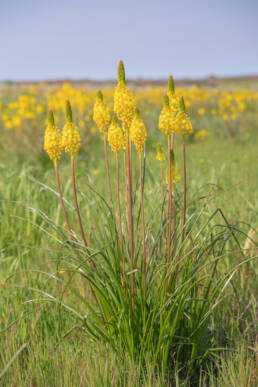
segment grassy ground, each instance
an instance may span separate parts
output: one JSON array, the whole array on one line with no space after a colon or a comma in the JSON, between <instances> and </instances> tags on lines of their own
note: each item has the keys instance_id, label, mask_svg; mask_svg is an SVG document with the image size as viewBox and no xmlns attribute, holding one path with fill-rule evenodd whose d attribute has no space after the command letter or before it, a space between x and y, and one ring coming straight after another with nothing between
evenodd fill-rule
<instances>
[{"instance_id":1,"label":"grassy ground","mask_svg":"<svg viewBox=\"0 0 258 387\"><path fill-rule=\"evenodd\" d=\"M43 292L60 295L61 287L58 283L52 283L50 276L44 273L51 273L61 278L67 275L62 270L62 259L70 253L56 240L58 233L45 222L38 210L50 217L54 223L65 227L57 195L41 184L56 190L53 167L43 152L26 156L24 149L12 157L2 143L1 148L5 153L1 163L0 212L1 239L0 244L0 381L5 386L161 386L165 385L180 386L196 385L203 386L255 386L255 356L257 352L255 337L256 301L255 260L251 261L239 267L218 306L212 314L209 329L212 334L212 349L209 357L192 376L181 370L182 365L173 360L166 374L154 373L146 361L145 372L126 355L119 357L107 344L91 341L79 326L78 321L69 311L60 308L57 302L51 302ZM257 167L256 160L258 137L253 131L248 138L237 137L232 139L218 137L215 133L205 139L189 143L187 149L189 217L198 207L203 205L203 216L208 218L217 208L221 208L229 223L242 232L239 240L247 258L255 257L254 244L248 237L255 241L257 225L255 215L257 209L256 186ZM97 191L106 195L105 166L100 138L92 138L76 159L78 184L81 191L87 194L88 182L94 185ZM152 145L155 136L151 132L147 148L145 200L146 204L146 220L150 217L157 201L161 199L159 177L159 168ZM69 159L61 162L60 171L62 178L64 197L72 201L72 190L69 163ZM226 253L219 266L221 273L229 271L243 260L240 254ZM86 229L89 236L89 218L93 228L96 221L90 214L93 203L79 196L81 210L87 219ZM76 309L80 310L77 299L65 289L63 296ZM176 159L181 170L181 139L176 138ZM182 182L177 189L178 207L182 202ZM77 284L87 298L89 289L83 282ZM218 213L213 221L214 228L224 222ZM77 228L72 208L68 213L73 219L73 228ZM114 175L114 159L111 163L111 175ZM134 183L139 180L135 170ZM32 289L40 289L40 294Z\"/></svg>"}]
</instances>

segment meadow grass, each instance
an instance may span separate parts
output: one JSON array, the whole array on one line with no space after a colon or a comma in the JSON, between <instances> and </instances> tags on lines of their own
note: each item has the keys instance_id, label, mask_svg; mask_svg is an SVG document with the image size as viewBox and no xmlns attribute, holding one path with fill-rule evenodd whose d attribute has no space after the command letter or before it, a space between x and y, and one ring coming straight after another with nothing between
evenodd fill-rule
<instances>
[{"instance_id":1,"label":"meadow grass","mask_svg":"<svg viewBox=\"0 0 258 387\"><path fill-rule=\"evenodd\" d=\"M78 315L85 312L83 300L91 300L90 288L83 279L73 275L72 268L82 268L85 263L79 261L79 256L67 241L65 225L57 193L53 167L43 152L14 154L11 159L7 149L1 165L0 210L1 214L0 299L1 310L0 361L0 378L3 385L32 386L101 385L156 386L169 385L256 386L255 371L255 311L256 307L255 256L256 198L255 194L257 169L256 163L257 141L256 133L245 139L240 136L232 139L220 138L214 133L207 139L187 143L188 189L188 216L198 217L193 226L193 234L220 207L230 226L230 231L219 211L209 222L209 234L223 242L224 250L220 253L214 276L217 280L228 273L231 280L210 317L204 335L198 339L208 351L203 360L193 370L188 353L183 344L179 358L172 353L170 363L165 372L158 368L153 372L153 359L146 350L144 359L130 356L130 350L123 352L119 337L114 335L113 341L91 339ZM78 199L87 235L92 235L92 244L101 248L107 242L102 234L108 232L115 240L117 233L107 206L96 192L108 199L104 161L101 138L92 137L86 148L80 152L76 161L76 171L79 190ZM145 185L145 209L147 234L157 229L157 198L161 199L160 185L158 180L159 170L152 145L160 136L151 132L146 146ZM69 159L60 162L60 174L62 178L63 195L69 202L67 209L72 222L72 228L78 231L72 197L72 182L69 170ZM232 241L232 229L235 233L245 254L243 258ZM177 204L179 210L182 205L182 182L177 186ZM115 159L110 157L111 181L115 175ZM180 146L175 148L175 157L181 170ZM136 169L133 174L135 186L138 183L139 175ZM209 261L203 272L208 273L213 267ZM180 347L180 340L175 337L175 343ZM199 224L198 213L204 218ZM77 290L84 298L78 297ZM175 141L180 144L178 136Z\"/></svg>"}]
</instances>

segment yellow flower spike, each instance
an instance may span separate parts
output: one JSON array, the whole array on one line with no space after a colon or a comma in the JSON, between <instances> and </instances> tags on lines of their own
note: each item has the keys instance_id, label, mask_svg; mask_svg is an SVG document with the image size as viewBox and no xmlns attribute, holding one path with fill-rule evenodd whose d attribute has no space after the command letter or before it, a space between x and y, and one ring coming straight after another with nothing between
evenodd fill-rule
<instances>
[{"instance_id":1,"label":"yellow flower spike","mask_svg":"<svg viewBox=\"0 0 258 387\"><path fill-rule=\"evenodd\" d=\"M160 144L159 142L157 145L157 151L156 160L160 161L161 163L165 161L165 157Z\"/></svg>"},{"instance_id":2,"label":"yellow flower spike","mask_svg":"<svg viewBox=\"0 0 258 387\"><path fill-rule=\"evenodd\" d=\"M172 133L173 129L173 117L171 113L168 96L165 96L163 102L163 107L159 117L159 130L164 133L164 134L169 135Z\"/></svg>"},{"instance_id":3,"label":"yellow flower spike","mask_svg":"<svg viewBox=\"0 0 258 387\"><path fill-rule=\"evenodd\" d=\"M54 116L52 111L49 111L48 116L48 124L45 132L44 141L44 148L46 152L47 152L51 160L53 160L53 161L55 165L60 158L62 153L62 137L60 133L58 128L56 126L54 120Z\"/></svg>"},{"instance_id":4,"label":"yellow flower spike","mask_svg":"<svg viewBox=\"0 0 258 387\"><path fill-rule=\"evenodd\" d=\"M116 117L114 116L112 120L111 124L108 130L108 140L109 144L111 147L113 152L117 153L121 148L125 149L125 139L124 134L121 127L119 125Z\"/></svg>"},{"instance_id":5,"label":"yellow flower spike","mask_svg":"<svg viewBox=\"0 0 258 387\"><path fill-rule=\"evenodd\" d=\"M147 134L144 122L143 121L140 116L140 113L138 109L136 109L135 112L130 128L130 133L129 133L131 142L134 142L136 148L139 154L140 155L141 155L143 150L144 144L146 141Z\"/></svg>"},{"instance_id":6,"label":"yellow flower spike","mask_svg":"<svg viewBox=\"0 0 258 387\"><path fill-rule=\"evenodd\" d=\"M81 141L79 132L77 126L73 123L71 106L69 101L67 101L66 104L66 123L63 128L62 135L62 145L65 150L66 153L70 153L71 157L72 159L78 151L81 145Z\"/></svg>"},{"instance_id":7,"label":"yellow flower spike","mask_svg":"<svg viewBox=\"0 0 258 387\"><path fill-rule=\"evenodd\" d=\"M174 154L173 150L171 150L170 153L171 167L172 183L175 189L176 184L181 181L181 177L178 169L176 168ZM166 184L169 184L169 168L167 169L166 178Z\"/></svg>"},{"instance_id":8,"label":"yellow flower spike","mask_svg":"<svg viewBox=\"0 0 258 387\"><path fill-rule=\"evenodd\" d=\"M185 111L185 106L183 97L181 97L179 103L179 111L176 116L174 120L174 124L175 132L184 137L187 134L191 134L193 131L191 121L189 116Z\"/></svg>"},{"instance_id":9,"label":"yellow flower spike","mask_svg":"<svg viewBox=\"0 0 258 387\"><path fill-rule=\"evenodd\" d=\"M169 99L169 105L172 113L174 116L179 109L179 98L176 96L175 91L175 87L172 75L170 75L168 82L168 91L167 95Z\"/></svg>"},{"instance_id":10,"label":"yellow flower spike","mask_svg":"<svg viewBox=\"0 0 258 387\"><path fill-rule=\"evenodd\" d=\"M103 95L101 91L98 91L93 113L93 119L96 124L98 127L101 133L106 133L109 125L110 123L110 116L109 112L107 108L105 108L103 101Z\"/></svg>"},{"instance_id":11,"label":"yellow flower spike","mask_svg":"<svg viewBox=\"0 0 258 387\"><path fill-rule=\"evenodd\" d=\"M128 132L131 123L136 107L136 101L134 96L131 90L127 87L125 77L125 73L124 66L122 61L120 60L118 70L118 83L115 89L114 96L114 110L118 118L122 123L124 132Z\"/></svg>"}]
</instances>

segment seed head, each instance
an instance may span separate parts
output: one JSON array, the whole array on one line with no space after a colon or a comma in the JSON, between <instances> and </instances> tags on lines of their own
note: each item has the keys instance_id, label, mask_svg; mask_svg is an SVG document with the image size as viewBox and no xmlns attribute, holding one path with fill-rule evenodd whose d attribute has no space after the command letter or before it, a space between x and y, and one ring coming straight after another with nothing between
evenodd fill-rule
<instances>
[{"instance_id":1,"label":"seed head","mask_svg":"<svg viewBox=\"0 0 258 387\"><path fill-rule=\"evenodd\" d=\"M108 140L109 144L111 147L113 152L117 153L120 149L121 148L125 149L125 139L124 134L121 127L119 125L116 117L114 116L108 130Z\"/></svg>"},{"instance_id":2,"label":"seed head","mask_svg":"<svg viewBox=\"0 0 258 387\"><path fill-rule=\"evenodd\" d=\"M140 116L139 110L137 109L136 108L135 112L130 128L130 140L134 143L139 155L141 154L143 150L144 144L146 141L147 134L144 122L143 121Z\"/></svg>"}]
</instances>

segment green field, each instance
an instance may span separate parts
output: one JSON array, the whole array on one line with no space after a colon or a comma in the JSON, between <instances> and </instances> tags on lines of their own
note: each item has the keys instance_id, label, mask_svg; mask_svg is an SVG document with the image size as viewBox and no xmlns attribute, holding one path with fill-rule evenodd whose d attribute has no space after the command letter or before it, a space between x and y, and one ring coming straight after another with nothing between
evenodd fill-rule
<instances>
[{"instance_id":1,"label":"green field","mask_svg":"<svg viewBox=\"0 0 258 387\"><path fill-rule=\"evenodd\" d=\"M6 87L1 90L0 129L1 133L0 186L0 384L4 386L241 386L256 386L256 302L257 184L258 113L256 83L252 88L249 84L233 98L245 104L245 109L229 122L220 118L225 112L221 106L221 113L211 114L212 109L219 111L218 98L212 87L200 88L202 92L182 91L189 105L194 134L186 139L187 190L187 221L185 241L180 248L180 239L183 202L182 141L180 135L175 137L175 158L182 180L176 185L176 202L178 246L172 260L178 264L171 269L172 282L167 303L156 290L162 283L163 258L166 254L166 238L160 235L166 230L167 186L164 178L165 201L162 200L159 163L156 159L155 142L160 141L166 156L166 138L158 129L158 117L162 104L162 92L134 89L147 130L147 139L144 155L144 195L146 246L149 259L148 306L142 306L141 279L142 262L138 155L133 149L133 183L136 305L134 318L130 313L130 295L123 297L123 288L120 282L121 272L116 263L122 256L117 244L118 232L115 180L115 156L108 148L114 207L113 211L109 205L102 137L93 131L92 110L96 89L81 98L85 103L80 112L80 103L75 94L68 95L74 108L74 121L78 124L83 144L75 160L79 205L88 242L100 275L94 274L86 248L82 244L74 207L69 155L64 155L59 163L59 172L67 210L72 228L78 238L75 246L69 238L58 196L53 164L43 149L45 122L47 114L47 93L58 93L59 86L36 85L36 93L24 87ZM11 104L16 102L21 93L32 96L42 108L30 119L20 112L22 122L17 128L8 123L14 115ZM122 219L127 247L127 217L123 175L123 156L119 151ZM103 301L104 315L111 318L101 322L101 311L92 291L96 283L97 296ZM61 128L64 121L63 112L56 103L53 109ZM150 319L157 307L160 321L149 325L142 316ZM218 86L219 93L233 88L231 81ZM194 328L198 314L205 320L201 330ZM127 274L128 282L130 277L129 254L126 249ZM193 137L201 129L209 133L202 138ZM156 327L165 326L163 336L158 336ZM112 94L108 89L104 94L105 99L112 101ZM168 345L168 338L174 323L175 330ZM166 323L166 314L169 309L172 313ZM167 167L165 161L163 173L165 177ZM204 107L205 115L197 112ZM141 342L143 331L147 338ZM203 316L207 304L207 316ZM155 359L156 347L159 351Z\"/></svg>"}]
</instances>

